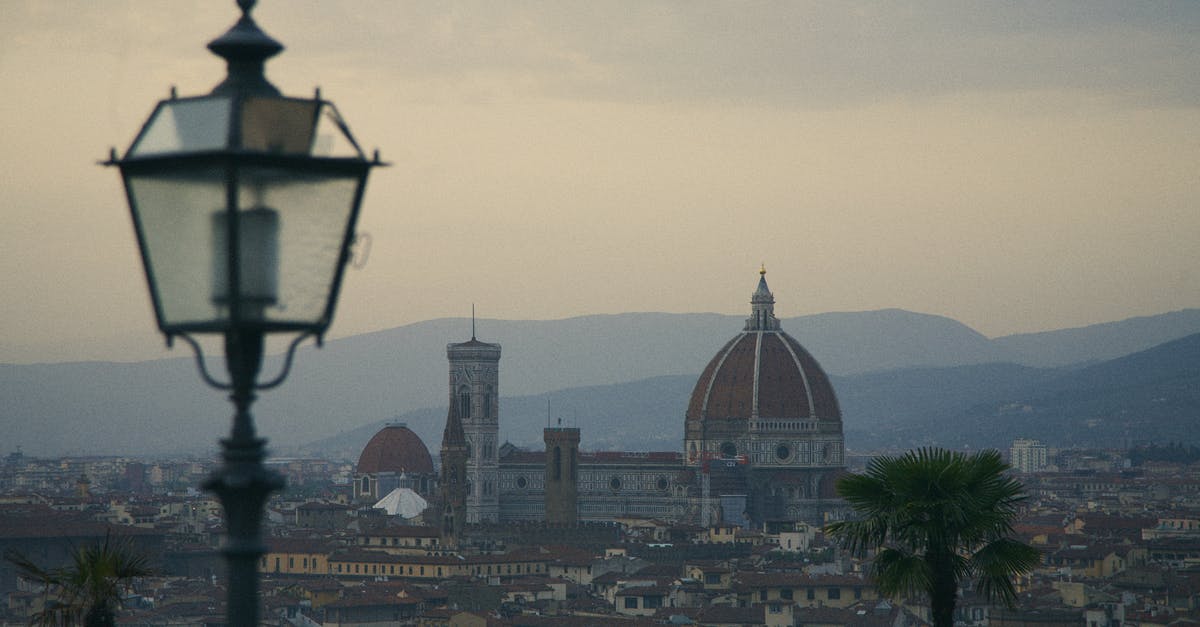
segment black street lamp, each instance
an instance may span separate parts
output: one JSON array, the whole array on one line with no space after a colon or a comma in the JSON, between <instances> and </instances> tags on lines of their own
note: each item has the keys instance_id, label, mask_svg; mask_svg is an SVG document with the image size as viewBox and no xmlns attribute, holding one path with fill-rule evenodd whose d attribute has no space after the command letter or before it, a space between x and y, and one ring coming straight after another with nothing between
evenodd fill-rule
<instances>
[{"instance_id":1,"label":"black street lamp","mask_svg":"<svg viewBox=\"0 0 1200 627\"><path fill-rule=\"evenodd\" d=\"M229 438L221 440L223 465L203 486L217 495L225 510L228 535L223 551L229 570L228 618L232 625L258 625L257 563L264 551L260 530L263 506L270 493L283 488L283 479L263 466L265 440L257 437L249 409L257 391L277 386L288 373L297 344L311 336L319 342L331 321L370 167L381 165L377 153L368 160L331 102L321 99L319 91L310 99L284 97L264 76L263 63L284 47L259 29L250 15L255 0L238 0L243 15L229 31L208 44L209 50L227 60L228 76L206 96L180 98L174 94L159 103L121 159L114 150L106 165L117 165L122 175L158 325L170 344L179 337L193 347L202 377L209 385L229 391L236 410ZM294 333L281 374L266 383L258 382L266 333ZM196 335L223 335L229 382L219 382L207 372Z\"/></svg>"}]
</instances>

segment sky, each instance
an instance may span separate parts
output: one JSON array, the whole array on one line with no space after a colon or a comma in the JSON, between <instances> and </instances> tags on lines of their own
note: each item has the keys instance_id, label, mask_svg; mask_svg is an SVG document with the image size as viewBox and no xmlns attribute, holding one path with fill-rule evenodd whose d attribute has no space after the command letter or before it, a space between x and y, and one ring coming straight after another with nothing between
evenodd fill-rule
<instances>
[{"instance_id":1,"label":"sky","mask_svg":"<svg viewBox=\"0 0 1200 627\"><path fill-rule=\"evenodd\" d=\"M261 27L288 48L267 64L267 75L286 95L307 96L317 87L336 104L361 143L392 164L371 174L359 229L372 240L363 268L348 271L330 337L346 336L435 318L468 316L473 303L482 319L544 319L632 311L745 313L763 263L782 317L894 307L955 318L989 337L1079 326L1200 306L1200 2L720 2L690 1L401 2L377 0L264 0L253 13ZM112 146L123 153L157 101L175 85L181 95L204 95L224 77L224 63L203 47L235 22L233 1L5 0L0 26L0 115L0 363L147 359L166 355L155 324L117 171L99 165Z\"/></svg>"}]
</instances>

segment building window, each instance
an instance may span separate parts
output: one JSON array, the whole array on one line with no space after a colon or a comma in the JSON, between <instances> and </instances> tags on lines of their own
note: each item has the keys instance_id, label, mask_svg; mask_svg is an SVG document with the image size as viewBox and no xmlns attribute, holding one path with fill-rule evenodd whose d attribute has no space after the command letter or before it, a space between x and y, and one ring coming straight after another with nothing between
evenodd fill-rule
<instances>
[{"instance_id":1,"label":"building window","mask_svg":"<svg viewBox=\"0 0 1200 627\"><path fill-rule=\"evenodd\" d=\"M736 458L738 453L736 445L731 442L723 442L720 447L720 452L722 457L727 459Z\"/></svg>"},{"instance_id":2,"label":"building window","mask_svg":"<svg viewBox=\"0 0 1200 627\"><path fill-rule=\"evenodd\" d=\"M806 591L806 599L809 600L815 600L815 589L813 588L808 588Z\"/></svg>"},{"instance_id":3,"label":"building window","mask_svg":"<svg viewBox=\"0 0 1200 627\"><path fill-rule=\"evenodd\" d=\"M483 408L482 412L484 417L490 417L493 415L492 406L492 397L493 389L491 385L486 386L483 398Z\"/></svg>"},{"instance_id":4,"label":"building window","mask_svg":"<svg viewBox=\"0 0 1200 627\"><path fill-rule=\"evenodd\" d=\"M616 476L610 477L609 486L614 491L620 490L622 484L620 478Z\"/></svg>"},{"instance_id":5,"label":"building window","mask_svg":"<svg viewBox=\"0 0 1200 627\"><path fill-rule=\"evenodd\" d=\"M521 489L525 489L528 484L526 477L522 476L517 476L515 483L517 488Z\"/></svg>"},{"instance_id":6,"label":"building window","mask_svg":"<svg viewBox=\"0 0 1200 627\"><path fill-rule=\"evenodd\" d=\"M464 385L459 387L458 397L460 418L471 418L471 404L470 391L468 386Z\"/></svg>"},{"instance_id":7,"label":"building window","mask_svg":"<svg viewBox=\"0 0 1200 627\"><path fill-rule=\"evenodd\" d=\"M768 598L768 590L764 589L760 591L760 601L766 601Z\"/></svg>"},{"instance_id":8,"label":"building window","mask_svg":"<svg viewBox=\"0 0 1200 627\"><path fill-rule=\"evenodd\" d=\"M657 489L661 491L666 491L669 486L668 480L664 477L658 477L656 484Z\"/></svg>"},{"instance_id":9,"label":"building window","mask_svg":"<svg viewBox=\"0 0 1200 627\"><path fill-rule=\"evenodd\" d=\"M637 598L631 596L625 598L624 605L626 609L638 609Z\"/></svg>"},{"instance_id":10,"label":"building window","mask_svg":"<svg viewBox=\"0 0 1200 627\"><path fill-rule=\"evenodd\" d=\"M794 596L793 589L789 588L784 588L780 590L780 598L784 600L793 600Z\"/></svg>"},{"instance_id":11,"label":"building window","mask_svg":"<svg viewBox=\"0 0 1200 627\"><path fill-rule=\"evenodd\" d=\"M788 459L791 455L791 451L789 447L785 444L780 444L776 447L775 454L779 460L784 461Z\"/></svg>"},{"instance_id":12,"label":"building window","mask_svg":"<svg viewBox=\"0 0 1200 627\"><path fill-rule=\"evenodd\" d=\"M647 609L656 609L662 607L662 597L658 596L648 596L643 598L643 607Z\"/></svg>"},{"instance_id":13,"label":"building window","mask_svg":"<svg viewBox=\"0 0 1200 627\"><path fill-rule=\"evenodd\" d=\"M828 599L833 600L840 600L840 588L835 587L828 589L827 594Z\"/></svg>"},{"instance_id":14,"label":"building window","mask_svg":"<svg viewBox=\"0 0 1200 627\"><path fill-rule=\"evenodd\" d=\"M363 495L370 495L370 481L368 476L365 476L362 478L360 494Z\"/></svg>"}]
</instances>

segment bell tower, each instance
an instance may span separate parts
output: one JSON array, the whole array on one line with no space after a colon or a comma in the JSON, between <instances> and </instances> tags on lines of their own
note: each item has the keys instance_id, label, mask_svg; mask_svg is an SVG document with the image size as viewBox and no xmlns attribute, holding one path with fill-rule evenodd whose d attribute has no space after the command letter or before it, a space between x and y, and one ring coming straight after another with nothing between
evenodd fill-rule
<instances>
[{"instance_id":1,"label":"bell tower","mask_svg":"<svg viewBox=\"0 0 1200 627\"><path fill-rule=\"evenodd\" d=\"M482 342L476 339L472 316L472 337L468 342L447 344L447 354L449 365L449 400L461 422L466 448L466 523L471 524L499 522L499 478L498 431L499 397L498 364L501 354L500 344Z\"/></svg>"}]
</instances>

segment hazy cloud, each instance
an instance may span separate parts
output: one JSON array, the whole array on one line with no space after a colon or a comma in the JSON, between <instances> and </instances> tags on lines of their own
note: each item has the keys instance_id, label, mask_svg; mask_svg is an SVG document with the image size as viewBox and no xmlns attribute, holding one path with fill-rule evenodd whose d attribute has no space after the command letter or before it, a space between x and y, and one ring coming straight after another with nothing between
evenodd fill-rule
<instances>
[{"instance_id":1,"label":"hazy cloud","mask_svg":"<svg viewBox=\"0 0 1200 627\"><path fill-rule=\"evenodd\" d=\"M311 54L333 54L401 76L432 81L486 82L488 77L517 78L504 86L530 95L621 101L678 102L770 102L800 106L845 106L895 97L921 97L979 91L1081 91L1095 96L1143 104L1193 104L1200 101L1200 80L1193 68L1200 67L1200 2L1093 2L913 3L791 2L563 2L447 3L324 3L311 7L336 28L326 29L304 44Z\"/></svg>"}]
</instances>

